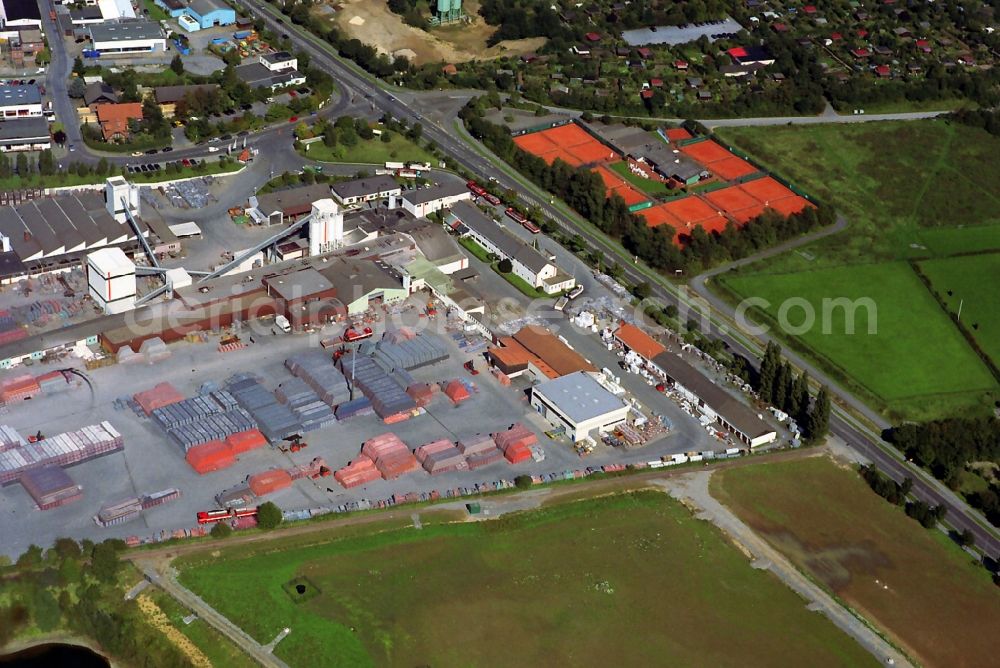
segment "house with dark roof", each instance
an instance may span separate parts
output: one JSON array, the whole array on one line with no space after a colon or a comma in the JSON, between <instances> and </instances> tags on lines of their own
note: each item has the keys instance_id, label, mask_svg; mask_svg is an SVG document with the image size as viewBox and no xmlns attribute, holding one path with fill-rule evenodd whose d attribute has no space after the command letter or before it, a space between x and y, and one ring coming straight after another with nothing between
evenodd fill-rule
<instances>
[{"instance_id":1,"label":"house with dark roof","mask_svg":"<svg viewBox=\"0 0 1000 668\"><path fill-rule=\"evenodd\" d=\"M11 119L0 123L0 151L5 152L28 151L38 151L52 148L47 119L40 117L30 117L32 118Z\"/></svg>"},{"instance_id":2,"label":"house with dark roof","mask_svg":"<svg viewBox=\"0 0 1000 668\"><path fill-rule=\"evenodd\" d=\"M83 97L84 104L93 111L97 104L116 104L119 100L118 96L114 89L109 85L103 82L94 82L86 86Z\"/></svg>"},{"instance_id":3,"label":"house with dark roof","mask_svg":"<svg viewBox=\"0 0 1000 668\"><path fill-rule=\"evenodd\" d=\"M394 178L388 175L377 175L377 176L351 180L332 184L331 188L335 201L344 206L358 206L367 202L399 196L402 192L401 188Z\"/></svg>"}]
</instances>

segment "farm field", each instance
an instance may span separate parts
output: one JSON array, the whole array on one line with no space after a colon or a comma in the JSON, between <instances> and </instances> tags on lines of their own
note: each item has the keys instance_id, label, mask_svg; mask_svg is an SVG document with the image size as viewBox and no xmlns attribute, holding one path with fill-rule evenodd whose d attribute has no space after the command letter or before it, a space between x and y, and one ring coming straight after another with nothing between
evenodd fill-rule
<instances>
[{"instance_id":1,"label":"farm field","mask_svg":"<svg viewBox=\"0 0 1000 668\"><path fill-rule=\"evenodd\" d=\"M814 304L823 298L871 296L879 306L879 334L866 340L838 335L784 335L786 342L806 349L845 384L867 389L868 399L895 418L928 419L949 414L983 412L997 398L997 382L904 260L923 261L1000 249L1000 195L995 187L1000 169L994 157L1000 149L1000 140L985 131L942 120L719 129L719 137L833 206L849 221L849 229L719 279L735 299L759 296L778 303L787 298L804 297ZM979 311L977 318L985 323L1000 315ZM975 271L967 280L986 279Z\"/></svg>"},{"instance_id":2,"label":"farm field","mask_svg":"<svg viewBox=\"0 0 1000 668\"><path fill-rule=\"evenodd\" d=\"M967 253L991 250L1000 250L1000 225L978 225L958 228L938 228L921 230L919 236L920 242L932 256L940 257L962 253Z\"/></svg>"},{"instance_id":3,"label":"farm field","mask_svg":"<svg viewBox=\"0 0 1000 668\"><path fill-rule=\"evenodd\" d=\"M181 559L181 580L257 639L267 643L286 625L294 631L277 646L276 655L293 666L382 665L414 666L545 665L555 655L574 665L778 665L791 656L810 656L810 666L875 665L875 659L766 572L754 570L711 524L694 519L686 509L659 492L642 492L557 505L485 522L443 523L423 517L423 530L391 526L376 534L371 527L309 544L301 540L281 549L274 544L227 549ZM724 629L726 642L718 642L720 629ZM796 633L775 633L793 627Z\"/></svg>"},{"instance_id":4,"label":"farm field","mask_svg":"<svg viewBox=\"0 0 1000 668\"><path fill-rule=\"evenodd\" d=\"M931 417L955 405L978 402L985 393L998 388L995 380L908 265L904 261L827 268L791 273L734 273L721 276L722 284L740 295L751 295L768 300L767 314L774 323L782 303L791 298L807 300L816 315L815 325L797 337L833 370L848 374L869 393L881 399L890 413L919 417ZM876 309L876 334L869 334L869 311L865 308L855 309L854 334L848 333L845 308L832 309L826 334L823 327L823 299L844 297L851 300L870 299ZM805 316L802 307L788 309L787 320L792 327L802 325Z\"/></svg>"},{"instance_id":5,"label":"farm field","mask_svg":"<svg viewBox=\"0 0 1000 668\"><path fill-rule=\"evenodd\" d=\"M817 458L744 467L717 472L712 478L711 492L795 564L869 619L923 665L961 667L992 665L1000 649L1000 639L994 628L1000 609L1000 593L989 579L989 574L939 532L927 530L872 492L858 474L840 467L827 458Z\"/></svg>"},{"instance_id":6,"label":"farm field","mask_svg":"<svg viewBox=\"0 0 1000 668\"><path fill-rule=\"evenodd\" d=\"M719 128L719 138L754 156L757 161L834 207L850 221L849 230L808 245L802 253L791 253L768 261L773 271L785 271L856 262L923 257L922 236L946 227L1000 224L1000 192L994 187L1000 177L1000 163L994 158L1000 151L1000 139L982 130L941 120L849 124L826 124L771 127ZM996 244L996 232L989 236Z\"/></svg>"},{"instance_id":7,"label":"farm field","mask_svg":"<svg viewBox=\"0 0 1000 668\"><path fill-rule=\"evenodd\" d=\"M997 288L1000 284L1000 254L994 253L927 260L919 264L920 269L930 281L950 311L957 313L961 305L961 320L987 355L996 363L1000 363L1000 307L997 300Z\"/></svg>"}]
</instances>

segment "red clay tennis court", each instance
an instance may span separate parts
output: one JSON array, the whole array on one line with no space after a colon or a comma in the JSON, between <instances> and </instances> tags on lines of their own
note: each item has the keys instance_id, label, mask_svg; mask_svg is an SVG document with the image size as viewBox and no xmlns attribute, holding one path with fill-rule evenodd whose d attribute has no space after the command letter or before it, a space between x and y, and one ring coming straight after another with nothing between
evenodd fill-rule
<instances>
[{"instance_id":1,"label":"red clay tennis court","mask_svg":"<svg viewBox=\"0 0 1000 668\"><path fill-rule=\"evenodd\" d=\"M734 156L712 163L709 167L710 171L719 178L725 181L731 181L743 176L760 171L748 162L738 157Z\"/></svg>"},{"instance_id":2,"label":"red clay tennis court","mask_svg":"<svg viewBox=\"0 0 1000 668\"><path fill-rule=\"evenodd\" d=\"M710 140L706 140L689 144L679 147L679 150L701 164L707 166L719 161L736 157L730 152L714 141Z\"/></svg>"},{"instance_id":3,"label":"red clay tennis court","mask_svg":"<svg viewBox=\"0 0 1000 668\"><path fill-rule=\"evenodd\" d=\"M558 149L558 146L550 141L544 134L545 133L534 133L526 134L514 137L515 144L526 151L540 157L549 152Z\"/></svg>"},{"instance_id":4,"label":"red clay tennis court","mask_svg":"<svg viewBox=\"0 0 1000 668\"><path fill-rule=\"evenodd\" d=\"M763 204L768 205L785 198L795 196L793 192L770 176L758 179L744 183L739 186L742 190Z\"/></svg>"},{"instance_id":5,"label":"red clay tennis court","mask_svg":"<svg viewBox=\"0 0 1000 668\"><path fill-rule=\"evenodd\" d=\"M718 210L726 212L731 212L760 205L757 199L745 192L738 186L732 186L712 191L704 194L703 197L714 207Z\"/></svg>"},{"instance_id":6,"label":"red clay tennis court","mask_svg":"<svg viewBox=\"0 0 1000 668\"><path fill-rule=\"evenodd\" d=\"M783 199L771 202L768 206L776 211L786 217L799 212L813 205L804 198L796 195L791 196Z\"/></svg>"},{"instance_id":7,"label":"red clay tennis court","mask_svg":"<svg viewBox=\"0 0 1000 668\"><path fill-rule=\"evenodd\" d=\"M554 128L515 137L514 141L520 148L541 158L550 164L558 157L568 164L575 166L616 160L618 156L612 149L594 138L578 126L572 123Z\"/></svg>"},{"instance_id":8,"label":"red clay tennis court","mask_svg":"<svg viewBox=\"0 0 1000 668\"><path fill-rule=\"evenodd\" d=\"M668 212L684 223L698 223L704 220L708 220L718 216L718 211L704 201L697 197L689 196L662 205Z\"/></svg>"},{"instance_id":9,"label":"red clay tennis court","mask_svg":"<svg viewBox=\"0 0 1000 668\"><path fill-rule=\"evenodd\" d=\"M685 128L672 128L665 131L666 136L669 141L674 142L693 138L692 136Z\"/></svg>"},{"instance_id":10,"label":"red clay tennis court","mask_svg":"<svg viewBox=\"0 0 1000 668\"><path fill-rule=\"evenodd\" d=\"M663 225L668 225L675 229L683 227L683 222L666 210L664 203L636 212L645 219L649 227L654 228Z\"/></svg>"},{"instance_id":11,"label":"red clay tennis court","mask_svg":"<svg viewBox=\"0 0 1000 668\"><path fill-rule=\"evenodd\" d=\"M650 198L623 179L617 174L603 165L599 165L593 169L601 178L606 188L609 198L612 193L618 194L629 206L650 200Z\"/></svg>"}]
</instances>

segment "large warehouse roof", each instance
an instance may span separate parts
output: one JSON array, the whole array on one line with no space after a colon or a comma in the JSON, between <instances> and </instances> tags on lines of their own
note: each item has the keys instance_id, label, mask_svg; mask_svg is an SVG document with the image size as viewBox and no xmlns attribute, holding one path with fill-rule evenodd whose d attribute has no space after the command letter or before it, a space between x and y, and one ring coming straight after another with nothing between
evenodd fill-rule
<instances>
[{"instance_id":1,"label":"large warehouse roof","mask_svg":"<svg viewBox=\"0 0 1000 668\"><path fill-rule=\"evenodd\" d=\"M163 31L158 23L151 21L125 21L127 22L99 24L90 27L91 40L95 42L108 42L155 39L163 38Z\"/></svg>"},{"instance_id":2,"label":"large warehouse roof","mask_svg":"<svg viewBox=\"0 0 1000 668\"><path fill-rule=\"evenodd\" d=\"M107 211L101 196L94 194L80 194L32 200L17 206L0 206L0 233L9 238L13 249L25 262L40 256L58 255L84 243L88 248L120 242L134 237L130 227L115 220Z\"/></svg>"},{"instance_id":3,"label":"large warehouse roof","mask_svg":"<svg viewBox=\"0 0 1000 668\"><path fill-rule=\"evenodd\" d=\"M625 407L623 400L611 393L587 372L580 371L551 380L544 381L531 390L540 394L575 423L579 424L602 416Z\"/></svg>"},{"instance_id":4,"label":"large warehouse roof","mask_svg":"<svg viewBox=\"0 0 1000 668\"><path fill-rule=\"evenodd\" d=\"M698 397L710 408L735 428L751 439L773 433L774 429L762 420L752 409L718 386L676 354L664 352L654 358L652 362L674 381L688 390Z\"/></svg>"}]
</instances>

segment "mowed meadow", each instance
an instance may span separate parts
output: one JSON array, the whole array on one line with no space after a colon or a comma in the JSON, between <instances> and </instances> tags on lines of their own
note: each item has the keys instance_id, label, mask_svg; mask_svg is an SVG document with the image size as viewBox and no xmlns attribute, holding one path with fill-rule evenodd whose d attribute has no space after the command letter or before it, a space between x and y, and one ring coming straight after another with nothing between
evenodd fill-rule
<instances>
[{"instance_id":1,"label":"mowed meadow","mask_svg":"<svg viewBox=\"0 0 1000 668\"><path fill-rule=\"evenodd\" d=\"M710 492L796 565L869 620L922 665L967 668L993 665L1000 652L1000 636L995 629L1000 613L1000 590L992 583L989 573L936 529L928 530L870 490L857 472L820 456L792 462L777 462L718 471L712 477Z\"/></svg>"},{"instance_id":2,"label":"mowed meadow","mask_svg":"<svg viewBox=\"0 0 1000 668\"><path fill-rule=\"evenodd\" d=\"M1000 317L1000 300L990 297L987 285L995 285L995 254L1000 248L1000 178L1000 139L984 131L943 120L734 128L719 130L722 139L747 152L815 196L833 205L848 221L848 229L782 255L724 274L717 279L717 286L734 302L747 297L765 297L772 305L753 311L758 319L774 325L782 303L791 298L805 299L820 316L824 299L871 299L877 308L877 333L872 335L862 326L849 333L837 311L822 332L821 323L804 333L777 332L789 344L811 356L818 365L893 419L929 419L954 414L983 414L1000 395L997 373L997 321ZM939 300L917 272L917 267L952 277L956 289L964 279L961 291L980 328L971 331L977 345L972 345L949 314L959 304ZM788 319L793 325L802 323L801 312L791 308ZM947 269L936 268L946 258Z\"/></svg>"},{"instance_id":3,"label":"mowed meadow","mask_svg":"<svg viewBox=\"0 0 1000 668\"><path fill-rule=\"evenodd\" d=\"M662 493L650 491L564 503L488 521L445 523L424 517L423 529L395 526L330 536L321 542L242 546L180 559L181 581L264 644L287 626L293 630L277 647L274 654L292 666L388 666L663 665L766 666L787 664L788 657L809 657L809 666L875 666L876 660L768 572L758 570L709 523L695 519L688 510Z\"/></svg>"}]
</instances>

